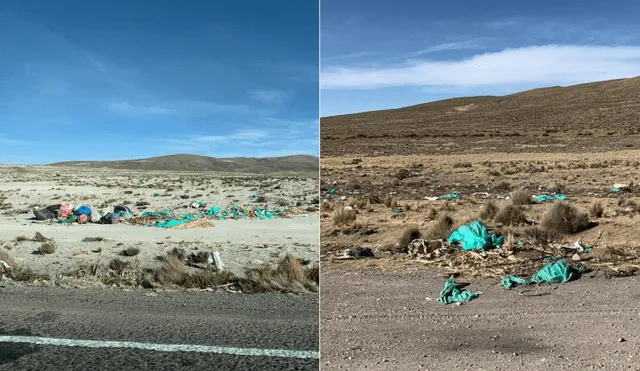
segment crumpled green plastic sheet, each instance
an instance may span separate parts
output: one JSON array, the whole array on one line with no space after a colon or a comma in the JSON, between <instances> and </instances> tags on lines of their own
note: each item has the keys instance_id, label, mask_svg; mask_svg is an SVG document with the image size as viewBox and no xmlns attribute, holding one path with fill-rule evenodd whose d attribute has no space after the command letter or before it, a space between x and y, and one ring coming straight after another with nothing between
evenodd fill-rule
<instances>
[{"instance_id":1,"label":"crumpled green plastic sheet","mask_svg":"<svg viewBox=\"0 0 640 371\"><path fill-rule=\"evenodd\" d=\"M498 248L504 243L504 237L488 233L486 226L482 221L473 221L470 223L462 226L452 233L447 240L448 243L456 243L461 242L462 248L465 250L484 250L494 248Z\"/></svg>"},{"instance_id":2,"label":"crumpled green plastic sheet","mask_svg":"<svg viewBox=\"0 0 640 371\"><path fill-rule=\"evenodd\" d=\"M568 197L563 194L557 194L553 195L541 195L535 196L535 202L538 203L546 202L556 200L566 200L567 198Z\"/></svg>"},{"instance_id":3,"label":"crumpled green plastic sheet","mask_svg":"<svg viewBox=\"0 0 640 371\"><path fill-rule=\"evenodd\" d=\"M460 199L461 197L459 194L455 193L449 193L451 194L442 195L438 197L438 199L443 200L443 199L454 200Z\"/></svg>"},{"instance_id":4,"label":"crumpled green plastic sheet","mask_svg":"<svg viewBox=\"0 0 640 371\"><path fill-rule=\"evenodd\" d=\"M536 273L531 279L525 279L513 276L509 276L502 279L501 284L507 289L512 289L518 286L524 286L536 283L565 283L578 278L584 271L584 266L577 269L569 266L562 261L560 261L549 264Z\"/></svg>"},{"instance_id":5,"label":"crumpled green plastic sheet","mask_svg":"<svg viewBox=\"0 0 640 371\"><path fill-rule=\"evenodd\" d=\"M447 305L448 304L459 302L460 303L468 302L484 294L481 292L473 292L462 289L457 285L453 276L451 276L446 283L437 300L437 302Z\"/></svg>"}]
</instances>

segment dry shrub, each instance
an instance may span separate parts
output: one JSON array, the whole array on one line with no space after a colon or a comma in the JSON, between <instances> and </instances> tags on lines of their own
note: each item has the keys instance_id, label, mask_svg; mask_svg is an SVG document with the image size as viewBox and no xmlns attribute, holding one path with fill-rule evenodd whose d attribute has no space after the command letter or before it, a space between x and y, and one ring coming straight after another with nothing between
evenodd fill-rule
<instances>
[{"instance_id":1,"label":"dry shrub","mask_svg":"<svg viewBox=\"0 0 640 371\"><path fill-rule=\"evenodd\" d=\"M498 191L502 191L506 192L510 191L512 187L511 184L505 181L502 181L494 186L494 190ZM500 173L496 174L499 175L500 175Z\"/></svg>"},{"instance_id":2,"label":"dry shrub","mask_svg":"<svg viewBox=\"0 0 640 371\"><path fill-rule=\"evenodd\" d=\"M387 196L384 201L385 206L392 209L396 209L398 205L398 201L395 197L391 196Z\"/></svg>"},{"instance_id":3,"label":"dry shrub","mask_svg":"<svg viewBox=\"0 0 640 371\"><path fill-rule=\"evenodd\" d=\"M400 169L395 175L395 176L398 180L402 180L409 177L411 174L411 172L409 170L405 169Z\"/></svg>"},{"instance_id":4,"label":"dry shrub","mask_svg":"<svg viewBox=\"0 0 640 371\"><path fill-rule=\"evenodd\" d=\"M101 242L105 240L105 238L103 237L86 237L81 241L84 242Z\"/></svg>"},{"instance_id":5,"label":"dry shrub","mask_svg":"<svg viewBox=\"0 0 640 371\"><path fill-rule=\"evenodd\" d=\"M498 211L498 208L493 201L487 201L482 207L479 214L480 218L486 221L491 220L493 220L496 215Z\"/></svg>"},{"instance_id":6,"label":"dry shrub","mask_svg":"<svg viewBox=\"0 0 640 371\"><path fill-rule=\"evenodd\" d=\"M517 205L509 204L499 210L495 216L495 221L505 226L512 226L521 224L525 222L526 218L524 213L521 207Z\"/></svg>"},{"instance_id":7,"label":"dry shrub","mask_svg":"<svg viewBox=\"0 0 640 371\"><path fill-rule=\"evenodd\" d=\"M317 282L318 272L315 268L305 268L299 259L288 255L279 262L275 268L268 264L266 264L259 268L251 269L246 272L246 278L239 281L239 286L243 291L258 292L270 292L275 291L293 293L317 292L318 286Z\"/></svg>"},{"instance_id":8,"label":"dry shrub","mask_svg":"<svg viewBox=\"0 0 640 371\"><path fill-rule=\"evenodd\" d=\"M512 203L515 205L524 205L531 204L532 202L532 197L531 193L525 190L518 190L513 193L512 198Z\"/></svg>"},{"instance_id":9,"label":"dry shrub","mask_svg":"<svg viewBox=\"0 0 640 371\"><path fill-rule=\"evenodd\" d=\"M426 233L424 238L429 240L444 239L448 237L451 232L453 225L453 220L450 216L446 215L442 215L436 222L430 225Z\"/></svg>"},{"instance_id":10,"label":"dry shrub","mask_svg":"<svg viewBox=\"0 0 640 371\"><path fill-rule=\"evenodd\" d=\"M51 239L44 236L39 232L36 232L34 237L34 241L39 242L43 242L50 241Z\"/></svg>"},{"instance_id":11,"label":"dry shrub","mask_svg":"<svg viewBox=\"0 0 640 371\"><path fill-rule=\"evenodd\" d=\"M183 260L172 254L170 254L165 257L163 262L161 266L154 272L154 279L159 283L164 285L169 284L176 284L182 281L183 277L187 272L187 268Z\"/></svg>"},{"instance_id":12,"label":"dry shrub","mask_svg":"<svg viewBox=\"0 0 640 371\"><path fill-rule=\"evenodd\" d=\"M120 255L128 257L130 257L138 255L140 252L140 248L139 248L135 246L131 246L124 249L120 252Z\"/></svg>"},{"instance_id":13,"label":"dry shrub","mask_svg":"<svg viewBox=\"0 0 640 371\"><path fill-rule=\"evenodd\" d=\"M422 238L422 233L417 225L411 225L404 228L398 239L398 246L408 246L413 240Z\"/></svg>"},{"instance_id":14,"label":"dry shrub","mask_svg":"<svg viewBox=\"0 0 640 371\"><path fill-rule=\"evenodd\" d=\"M563 237L562 233L556 230L552 230L539 227L535 226L533 227L525 228L522 232L523 237L524 237L531 243L535 245L545 245L549 243L557 242Z\"/></svg>"},{"instance_id":15,"label":"dry shrub","mask_svg":"<svg viewBox=\"0 0 640 371\"><path fill-rule=\"evenodd\" d=\"M38 251L42 254L52 254L56 252L57 248L54 242L50 241L43 243L38 249Z\"/></svg>"},{"instance_id":16,"label":"dry shrub","mask_svg":"<svg viewBox=\"0 0 640 371\"><path fill-rule=\"evenodd\" d=\"M563 184L559 183L554 183L548 187L548 191L552 193L560 194L565 192L566 188L567 187Z\"/></svg>"},{"instance_id":17,"label":"dry shrub","mask_svg":"<svg viewBox=\"0 0 640 371\"><path fill-rule=\"evenodd\" d=\"M624 196L618 199L618 206L622 207L624 213L634 213L638 211L638 206L636 202L632 199Z\"/></svg>"},{"instance_id":18,"label":"dry shrub","mask_svg":"<svg viewBox=\"0 0 640 371\"><path fill-rule=\"evenodd\" d=\"M357 215L355 211L356 210L345 210L344 208L340 208L340 209L335 210L333 216L333 220L336 225L342 225L349 224L355 222Z\"/></svg>"},{"instance_id":19,"label":"dry shrub","mask_svg":"<svg viewBox=\"0 0 640 371\"><path fill-rule=\"evenodd\" d=\"M562 201L556 201L543 217L541 223L544 228L557 231L563 233L577 233L587 228L589 224L589 219L587 214L580 211L574 206Z\"/></svg>"},{"instance_id":20,"label":"dry shrub","mask_svg":"<svg viewBox=\"0 0 640 371\"><path fill-rule=\"evenodd\" d=\"M126 270L131 268L132 266L133 265L129 262L124 261L118 258L114 258L116 259L111 260L108 266L110 269L114 270L117 274L121 274Z\"/></svg>"},{"instance_id":21,"label":"dry shrub","mask_svg":"<svg viewBox=\"0 0 640 371\"><path fill-rule=\"evenodd\" d=\"M602 217L604 213L604 209L601 202L593 202L589 210L589 213L591 217L596 218L600 218Z\"/></svg>"},{"instance_id":22,"label":"dry shrub","mask_svg":"<svg viewBox=\"0 0 640 371\"><path fill-rule=\"evenodd\" d=\"M27 241L30 239L26 236L22 235L15 238L16 243L17 242L22 242Z\"/></svg>"}]
</instances>

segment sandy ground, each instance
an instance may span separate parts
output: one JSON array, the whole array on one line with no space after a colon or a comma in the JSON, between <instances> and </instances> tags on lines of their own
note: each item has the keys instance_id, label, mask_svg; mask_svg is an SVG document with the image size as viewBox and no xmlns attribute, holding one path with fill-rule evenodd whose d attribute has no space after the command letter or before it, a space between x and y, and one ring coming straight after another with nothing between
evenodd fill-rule
<instances>
[{"instance_id":1,"label":"sandy ground","mask_svg":"<svg viewBox=\"0 0 640 371\"><path fill-rule=\"evenodd\" d=\"M172 248L179 247L189 252L204 251L219 251L223 262L228 270L240 275L248 268L267 262L275 262L288 253L312 263L318 261L319 221L317 210L317 179L292 176L258 176L203 173L183 174L155 172L67 169L39 167L5 167L0 168L0 198L0 245L19 263L38 271L60 274L88 262L106 264L115 257L134 262L139 266L146 267L158 264L157 257L166 255ZM179 212L196 212L183 207L193 201L204 201L209 206L223 206L252 202L251 195L257 193L265 197L268 207L288 207L300 211L295 217L266 220L215 220L212 227L179 230L129 225L74 224L69 226L32 220L31 209L66 202L77 204L88 204L101 208L111 209L118 204L128 205L135 214L169 208ZM37 231L54 240L57 246L56 253L47 255L33 254L41 244L31 240L19 241L20 235L31 239ZM141 252L135 257L120 257L121 250L132 246L138 246ZM97 237L105 239L97 242L87 242L82 240Z\"/></svg>"},{"instance_id":2,"label":"sandy ground","mask_svg":"<svg viewBox=\"0 0 640 371\"><path fill-rule=\"evenodd\" d=\"M637 293L638 277L605 279L585 277L576 281L560 285L554 290L545 286L532 291L543 296L525 297L514 291L504 291L495 280L458 280L472 283L467 289L484 292L483 296L463 305L442 305L435 301L446 279L433 269L407 269L399 273L390 273L372 269L355 269L349 263L322 268L321 334L322 370L530 370L636 370L640 368L640 298Z\"/></svg>"}]
</instances>

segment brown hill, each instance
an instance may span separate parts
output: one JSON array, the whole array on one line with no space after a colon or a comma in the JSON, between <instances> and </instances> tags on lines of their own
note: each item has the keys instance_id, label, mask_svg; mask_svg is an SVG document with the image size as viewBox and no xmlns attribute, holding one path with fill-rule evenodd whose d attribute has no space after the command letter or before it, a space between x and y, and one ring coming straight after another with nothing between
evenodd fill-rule
<instances>
[{"instance_id":1,"label":"brown hill","mask_svg":"<svg viewBox=\"0 0 640 371\"><path fill-rule=\"evenodd\" d=\"M282 172L317 172L319 168L319 158L314 156L301 155L267 158L215 158L195 155L178 154L174 155L133 160L113 161L81 161L56 163L48 166L80 167L89 168L106 168L128 170L178 171L198 172L203 171L264 174Z\"/></svg>"},{"instance_id":2,"label":"brown hill","mask_svg":"<svg viewBox=\"0 0 640 371\"><path fill-rule=\"evenodd\" d=\"M322 156L372 156L400 154L443 154L497 152L593 152L624 149L640 148L640 77L597 82L564 87L553 87L537 89L500 97L486 96L450 99L402 108L321 118L321 142Z\"/></svg>"}]
</instances>

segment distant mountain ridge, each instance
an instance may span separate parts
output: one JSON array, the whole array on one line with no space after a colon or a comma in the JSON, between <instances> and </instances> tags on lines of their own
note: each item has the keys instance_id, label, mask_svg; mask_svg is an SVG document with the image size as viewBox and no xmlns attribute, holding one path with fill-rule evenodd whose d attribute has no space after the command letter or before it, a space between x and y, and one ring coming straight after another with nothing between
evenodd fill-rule
<instances>
[{"instance_id":1,"label":"distant mountain ridge","mask_svg":"<svg viewBox=\"0 0 640 371\"><path fill-rule=\"evenodd\" d=\"M115 161L77 161L53 163L46 166L65 167L104 168L127 170L170 171L183 171L196 172L203 171L237 173L250 173L263 174L283 172L319 172L319 157L307 155L297 155L280 157L258 158L241 157L233 158L216 158L204 156L185 154L176 154L164 156L139 159Z\"/></svg>"}]
</instances>

